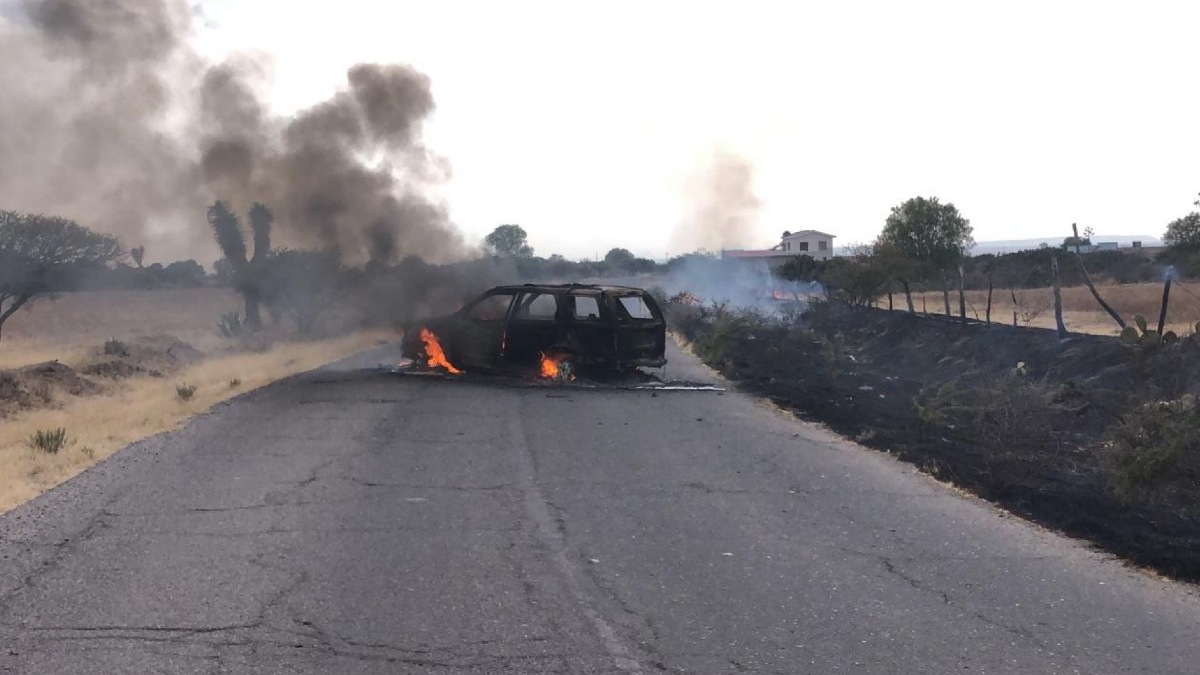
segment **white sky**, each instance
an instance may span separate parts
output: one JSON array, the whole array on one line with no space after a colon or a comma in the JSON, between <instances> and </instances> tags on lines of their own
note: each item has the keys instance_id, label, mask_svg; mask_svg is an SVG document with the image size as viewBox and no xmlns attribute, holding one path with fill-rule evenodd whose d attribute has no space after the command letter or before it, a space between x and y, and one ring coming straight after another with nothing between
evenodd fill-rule
<instances>
[{"instance_id":1,"label":"white sky","mask_svg":"<svg viewBox=\"0 0 1200 675\"><path fill-rule=\"evenodd\" d=\"M874 239L891 206L918 194L953 202L972 221L977 241L1068 235L1071 221L1104 234L1161 235L1167 222L1188 212L1200 186L1200 98L1196 73L1200 2L741 1L485 0L299 2L295 0L204 0L209 29L201 38L205 51L260 50L275 59L275 105L287 112L325 98L343 83L346 69L356 61L407 62L430 75L438 110L427 128L426 143L450 161L455 173L444 190L455 223L474 241L501 223L519 223L540 255L593 256L618 245L655 258L682 252L668 247L682 213L685 178L718 147L741 154L756 165L756 192L764 203L754 239L772 246L783 229L817 229L837 234L839 245Z\"/></svg>"}]
</instances>

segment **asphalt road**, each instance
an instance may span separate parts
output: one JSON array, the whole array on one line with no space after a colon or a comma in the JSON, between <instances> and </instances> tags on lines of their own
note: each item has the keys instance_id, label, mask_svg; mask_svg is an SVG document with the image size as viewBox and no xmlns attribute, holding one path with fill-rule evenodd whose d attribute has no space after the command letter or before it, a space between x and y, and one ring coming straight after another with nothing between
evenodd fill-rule
<instances>
[{"instance_id":1,"label":"asphalt road","mask_svg":"<svg viewBox=\"0 0 1200 675\"><path fill-rule=\"evenodd\" d=\"M177 431L139 444L0 520L0 672L39 673L1003 673L1197 673L1200 667L1200 602L1192 588L1150 577L942 486L881 454L858 448L735 393L554 390L400 377L363 368L393 354L382 351L242 396ZM693 380L711 377L692 360L674 352L667 376Z\"/></svg>"}]
</instances>

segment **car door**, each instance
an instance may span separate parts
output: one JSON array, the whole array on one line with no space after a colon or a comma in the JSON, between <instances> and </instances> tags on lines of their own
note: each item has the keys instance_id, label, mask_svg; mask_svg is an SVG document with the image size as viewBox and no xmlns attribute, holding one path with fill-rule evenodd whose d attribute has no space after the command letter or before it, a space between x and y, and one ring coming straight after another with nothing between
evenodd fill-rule
<instances>
[{"instance_id":1,"label":"car door","mask_svg":"<svg viewBox=\"0 0 1200 675\"><path fill-rule=\"evenodd\" d=\"M609 297L615 319L616 345L619 361L624 364L637 363L653 363L663 359L665 351L665 320L656 303L648 294L636 292L613 293Z\"/></svg>"},{"instance_id":2,"label":"car door","mask_svg":"<svg viewBox=\"0 0 1200 675\"><path fill-rule=\"evenodd\" d=\"M455 328L450 348L450 355L455 364L464 368L493 368L498 366L508 318L516 293L511 291L499 291L486 294L455 315Z\"/></svg>"},{"instance_id":3,"label":"car door","mask_svg":"<svg viewBox=\"0 0 1200 675\"><path fill-rule=\"evenodd\" d=\"M522 292L516 299L505 337L504 352L504 362L514 365L525 366L538 363L542 354L564 340L565 319L558 295L553 292L535 291Z\"/></svg>"},{"instance_id":4,"label":"car door","mask_svg":"<svg viewBox=\"0 0 1200 675\"><path fill-rule=\"evenodd\" d=\"M603 296L597 291L576 291L567 296L568 303L565 314L569 324L569 346L574 350L579 361L583 363L599 363L610 362L615 356L612 329L612 315L603 301Z\"/></svg>"}]
</instances>

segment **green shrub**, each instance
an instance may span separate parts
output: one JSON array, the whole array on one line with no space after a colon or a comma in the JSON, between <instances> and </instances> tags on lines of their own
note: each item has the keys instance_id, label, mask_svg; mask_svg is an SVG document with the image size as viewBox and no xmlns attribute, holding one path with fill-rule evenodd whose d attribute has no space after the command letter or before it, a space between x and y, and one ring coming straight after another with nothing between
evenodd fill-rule
<instances>
[{"instance_id":1,"label":"green shrub","mask_svg":"<svg viewBox=\"0 0 1200 675\"><path fill-rule=\"evenodd\" d=\"M696 352L704 361L715 364L722 364L730 357L740 342L745 339L746 333L751 325L750 319L744 316L739 316L725 312L722 307L720 312L716 317L712 324L711 330L697 339L694 346Z\"/></svg>"},{"instance_id":2,"label":"green shrub","mask_svg":"<svg viewBox=\"0 0 1200 675\"><path fill-rule=\"evenodd\" d=\"M193 397L197 389L196 385L187 383L182 383L175 386L177 399L181 402L189 400Z\"/></svg>"},{"instance_id":3,"label":"green shrub","mask_svg":"<svg viewBox=\"0 0 1200 675\"><path fill-rule=\"evenodd\" d=\"M119 356L123 357L128 356L128 350L126 344L122 341L114 337L105 341L103 349L104 349L104 354L112 356Z\"/></svg>"},{"instance_id":4,"label":"green shrub","mask_svg":"<svg viewBox=\"0 0 1200 675\"><path fill-rule=\"evenodd\" d=\"M45 430L38 430L30 439L31 446L48 454L56 454L66 446L68 438L65 428L60 428Z\"/></svg>"},{"instance_id":5,"label":"green shrub","mask_svg":"<svg viewBox=\"0 0 1200 675\"><path fill-rule=\"evenodd\" d=\"M972 372L940 384L924 387L913 400L918 421L928 427L940 427L977 438L990 448L997 450L1013 450L1023 447L1039 447L1045 445L1054 432L1054 417L1058 410L1053 392L1043 381L1029 379L1025 363L1020 363L1010 371L999 373Z\"/></svg>"},{"instance_id":6,"label":"green shrub","mask_svg":"<svg viewBox=\"0 0 1200 675\"><path fill-rule=\"evenodd\" d=\"M1194 396L1186 395L1178 399L1147 403L1135 408L1125 415L1122 421L1109 430L1106 448L1116 494L1124 500L1164 505L1180 511L1195 512L1200 508L1200 413Z\"/></svg>"}]
</instances>

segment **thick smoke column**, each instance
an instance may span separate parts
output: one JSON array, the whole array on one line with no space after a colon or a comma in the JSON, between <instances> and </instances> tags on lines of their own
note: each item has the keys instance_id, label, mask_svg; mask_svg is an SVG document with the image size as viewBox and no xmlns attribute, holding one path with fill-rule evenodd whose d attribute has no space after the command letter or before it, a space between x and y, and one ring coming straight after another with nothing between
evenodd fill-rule
<instances>
[{"instance_id":1,"label":"thick smoke column","mask_svg":"<svg viewBox=\"0 0 1200 675\"><path fill-rule=\"evenodd\" d=\"M14 11L0 17L0 203L4 208L57 213L122 237L129 246L146 242L157 259L217 255L203 212L215 198L227 199L242 213L254 201L266 201L276 212L279 245L336 249L349 262L392 261L409 253L440 261L459 256L463 246L442 205L428 197L429 189L447 177L448 168L421 144L422 124L434 108L428 77L404 65L359 64L349 69L346 87L327 100L286 119L271 115L258 94L265 82L266 65L244 57L217 64L205 63L188 44L195 18L186 0L21 0Z\"/></svg>"},{"instance_id":2,"label":"thick smoke column","mask_svg":"<svg viewBox=\"0 0 1200 675\"><path fill-rule=\"evenodd\" d=\"M672 245L676 250L687 251L701 249L716 251L725 248L743 248L753 245L754 231L760 203L753 190L754 168L749 161L737 155L724 151L717 151L707 164L690 176L687 182L683 219L673 236Z\"/></svg>"}]
</instances>

